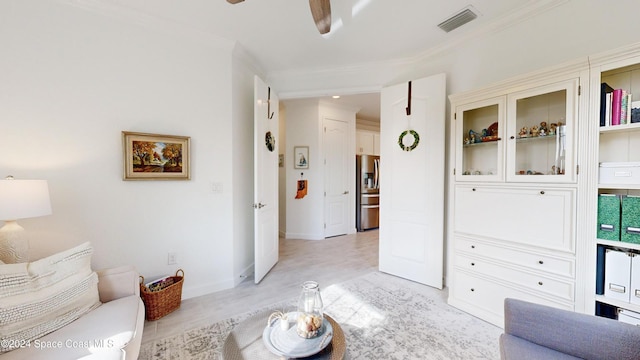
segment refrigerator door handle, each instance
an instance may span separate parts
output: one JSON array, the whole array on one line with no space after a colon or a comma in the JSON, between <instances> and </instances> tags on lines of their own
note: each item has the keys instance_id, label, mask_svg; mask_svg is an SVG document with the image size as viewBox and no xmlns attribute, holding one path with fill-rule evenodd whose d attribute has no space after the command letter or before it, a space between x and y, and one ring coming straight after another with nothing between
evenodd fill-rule
<instances>
[{"instance_id":1,"label":"refrigerator door handle","mask_svg":"<svg viewBox=\"0 0 640 360\"><path fill-rule=\"evenodd\" d=\"M362 205L362 208L367 209L375 208L379 208L379 205Z\"/></svg>"},{"instance_id":2,"label":"refrigerator door handle","mask_svg":"<svg viewBox=\"0 0 640 360\"><path fill-rule=\"evenodd\" d=\"M374 188L378 189L379 187L379 159L374 159Z\"/></svg>"}]
</instances>

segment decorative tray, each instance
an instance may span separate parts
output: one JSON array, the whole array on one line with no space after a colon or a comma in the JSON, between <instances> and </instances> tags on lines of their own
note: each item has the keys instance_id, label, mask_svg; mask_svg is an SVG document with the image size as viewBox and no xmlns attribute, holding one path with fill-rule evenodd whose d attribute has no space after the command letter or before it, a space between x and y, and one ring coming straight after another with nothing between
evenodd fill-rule
<instances>
[{"instance_id":1,"label":"decorative tray","mask_svg":"<svg viewBox=\"0 0 640 360\"><path fill-rule=\"evenodd\" d=\"M289 330L283 330L280 326L279 321L275 321L267 326L264 330L262 338L264 343L268 350L277 355L289 358L303 358L316 354L324 349L331 342L333 335L333 329L331 323L325 318L319 333L316 337L309 339L305 339L297 334L295 322L290 322ZM286 313L288 319L297 319L297 312Z\"/></svg>"}]
</instances>

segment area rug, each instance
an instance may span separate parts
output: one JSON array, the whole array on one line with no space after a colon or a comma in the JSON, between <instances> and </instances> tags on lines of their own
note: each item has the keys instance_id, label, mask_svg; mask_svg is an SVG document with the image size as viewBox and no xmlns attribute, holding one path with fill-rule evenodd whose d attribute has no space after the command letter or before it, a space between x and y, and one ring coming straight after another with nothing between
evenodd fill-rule
<instances>
[{"instance_id":1,"label":"area rug","mask_svg":"<svg viewBox=\"0 0 640 360\"><path fill-rule=\"evenodd\" d=\"M373 272L340 284L333 285L321 290L326 312L341 325L345 335L348 359L443 359L499 359L498 339L501 329L458 310L446 304L446 294L442 291L379 272ZM189 330L182 334L151 342L142 345L140 360L198 360L221 359L222 346L228 333L241 321L263 309L258 309L210 325ZM286 302L272 305L273 310L295 308L296 298Z\"/></svg>"}]
</instances>

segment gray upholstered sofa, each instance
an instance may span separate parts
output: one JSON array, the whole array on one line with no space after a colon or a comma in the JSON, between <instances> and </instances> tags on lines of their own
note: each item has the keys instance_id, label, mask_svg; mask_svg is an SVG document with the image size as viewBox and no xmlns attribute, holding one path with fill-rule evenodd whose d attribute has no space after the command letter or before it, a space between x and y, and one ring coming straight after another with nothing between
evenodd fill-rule
<instances>
[{"instance_id":1,"label":"gray upholstered sofa","mask_svg":"<svg viewBox=\"0 0 640 360\"><path fill-rule=\"evenodd\" d=\"M606 318L577 313L514 299L505 299L505 329L500 338L500 351L502 360L565 359L611 360L609 359L624 360L640 359L640 328L629 324Z\"/></svg>"}]
</instances>

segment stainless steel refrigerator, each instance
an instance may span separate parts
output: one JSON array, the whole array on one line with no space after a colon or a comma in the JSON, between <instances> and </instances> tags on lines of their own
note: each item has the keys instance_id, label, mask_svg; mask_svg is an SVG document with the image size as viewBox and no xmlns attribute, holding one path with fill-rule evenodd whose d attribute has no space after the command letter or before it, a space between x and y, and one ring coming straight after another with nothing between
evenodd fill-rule
<instances>
[{"instance_id":1,"label":"stainless steel refrigerator","mask_svg":"<svg viewBox=\"0 0 640 360\"><path fill-rule=\"evenodd\" d=\"M378 228L379 224L379 187L380 157L372 155L356 155L356 226L358 231L362 231L374 228Z\"/></svg>"}]
</instances>

